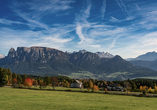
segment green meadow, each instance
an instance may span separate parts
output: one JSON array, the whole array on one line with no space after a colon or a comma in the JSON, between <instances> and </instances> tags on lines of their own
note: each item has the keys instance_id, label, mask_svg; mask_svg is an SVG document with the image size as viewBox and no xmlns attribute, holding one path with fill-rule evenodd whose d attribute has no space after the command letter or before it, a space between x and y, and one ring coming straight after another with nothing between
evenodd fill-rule
<instances>
[{"instance_id":1,"label":"green meadow","mask_svg":"<svg viewBox=\"0 0 157 110\"><path fill-rule=\"evenodd\" d=\"M23 89L11 88L1 87L0 90L0 110L45 110L49 109L56 110L156 110L157 106L157 98L152 98L138 97L130 96L116 95L106 94L90 93L86 93L66 91L53 91L37 90Z\"/></svg>"}]
</instances>

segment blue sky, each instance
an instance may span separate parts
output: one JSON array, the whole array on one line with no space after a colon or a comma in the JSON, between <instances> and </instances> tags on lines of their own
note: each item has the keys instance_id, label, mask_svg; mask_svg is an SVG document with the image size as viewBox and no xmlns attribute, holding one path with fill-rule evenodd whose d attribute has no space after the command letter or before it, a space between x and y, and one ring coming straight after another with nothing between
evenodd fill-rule
<instances>
[{"instance_id":1,"label":"blue sky","mask_svg":"<svg viewBox=\"0 0 157 110\"><path fill-rule=\"evenodd\" d=\"M1 0L0 3L0 53L6 55L11 47L15 48L23 46L26 47L35 46L39 46L55 48L63 51L67 51L71 52L80 50L85 49L88 51L94 52L101 51L108 52L114 55L119 55L124 58L137 57L138 55L153 51L157 51L157 0Z\"/></svg>"}]
</instances>

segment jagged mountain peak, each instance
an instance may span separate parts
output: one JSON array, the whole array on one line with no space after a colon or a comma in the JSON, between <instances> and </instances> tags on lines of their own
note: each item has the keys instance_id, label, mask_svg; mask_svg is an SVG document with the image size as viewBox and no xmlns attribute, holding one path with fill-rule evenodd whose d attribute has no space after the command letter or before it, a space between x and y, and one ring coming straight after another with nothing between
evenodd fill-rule
<instances>
[{"instance_id":1,"label":"jagged mountain peak","mask_svg":"<svg viewBox=\"0 0 157 110\"><path fill-rule=\"evenodd\" d=\"M84 53L88 52L84 49L83 50L79 50L79 52L84 54Z\"/></svg>"},{"instance_id":2,"label":"jagged mountain peak","mask_svg":"<svg viewBox=\"0 0 157 110\"><path fill-rule=\"evenodd\" d=\"M96 52L97 55L101 58L113 58L115 56L107 52L106 53L104 52Z\"/></svg>"},{"instance_id":3,"label":"jagged mountain peak","mask_svg":"<svg viewBox=\"0 0 157 110\"><path fill-rule=\"evenodd\" d=\"M9 51L10 52L14 52L15 50L15 49L11 47Z\"/></svg>"}]
</instances>

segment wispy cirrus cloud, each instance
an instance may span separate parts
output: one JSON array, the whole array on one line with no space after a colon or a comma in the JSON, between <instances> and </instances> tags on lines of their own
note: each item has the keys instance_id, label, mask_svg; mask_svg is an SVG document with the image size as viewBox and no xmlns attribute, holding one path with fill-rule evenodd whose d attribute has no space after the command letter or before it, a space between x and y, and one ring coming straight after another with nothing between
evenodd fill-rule
<instances>
[{"instance_id":1,"label":"wispy cirrus cloud","mask_svg":"<svg viewBox=\"0 0 157 110\"><path fill-rule=\"evenodd\" d=\"M18 24L25 24L23 23L18 21L14 21L5 19L0 19L0 23L7 25Z\"/></svg>"},{"instance_id":2,"label":"wispy cirrus cloud","mask_svg":"<svg viewBox=\"0 0 157 110\"><path fill-rule=\"evenodd\" d=\"M51 14L54 13L61 11L63 11L73 8L70 5L70 4L76 2L73 0L45 0L47 1L39 0L32 0L31 2L27 2L27 1L23 3L24 2L14 2L12 7L11 5L11 7L12 9L16 8L17 9L22 9L21 11L23 12L24 10L20 7L24 6L25 8L27 5L27 9L28 11L25 11L27 12L29 11L30 12L26 14L28 15L27 16L32 19L37 19L35 20L39 19L38 20L43 17L51 13Z\"/></svg>"},{"instance_id":3,"label":"wispy cirrus cloud","mask_svg":"<svg viewBox=\"0 0 157 110\"><path fill-rule=\"evenodd\" d=\"M55 13L60 11L64 11L73 8L69 6L71 5L70 4L75 2L71 0L59 0L51 1L53 0L48 0L45 2L38 0L40 1L35 1L35 0L31 2L13 2L13 4L9 6L15 14L16 12L16 16L20 17L22 19L26 21L24 22L16 20L18 21L16 21L10 20L6 18L0 19L0 23L2 24L9 25L15 24L20 25L25 25L29 27L31 29L25 29L21 28L21 30L15 30L11 28L5 27L7 28L0 27L1 31L0 32L3 37L1 42L0 40L0 45L9 49L10 47L14 47L15 48L19 46L46 46L61 49L63 49L63 51L66 44L66 43L72 41L73 39L72 35L69 35L69 33L75 30L75 25L73 24L68 25L66 24L64 25L60 24L56 24L48 25L43 21L39 19L43 17L47 14L50 13ZM44 29L39 31L34 31L35 28L39 28ZM6 41L7 40L8 42L12 42L14 43L9 43L7 44L3 42L2 41ZM8 50L6 51L5 52L5 56L6 54ZM21 7L25 7L25 9L23 8ZM68 34L68 39L67 37Z\"/></svg>"},{"instance_id":4,"label":"wispy cirrus cloud","mask_svg":"<svg viewBox=\"0 0 157 110\"><path fill-rule=\"evenodd\" d=\"M82 32L82 27L79 22L78 24L77 22L76 32L79 37L81 41L78 43L81 44L84 42L85 38Z\"/></svg>"},{"instance_id":5,"label":"wispy cirrus cloud","mask_svg":"<svg viewBox=\"0 0 157 110\"><path fill-rule=\"evenodd\" d=\"M129 14L127 10L125 5L124 4L122 0L116 0L117 2L117 3L127 18L128 16L129 18Z\"/></svg>"},{"instance_id":6,"label":"wispy cirrus cloud","mask_svg":"<svg viewBox=\"0 0 157 110\"><path fill-rule=\"evenodd\" d=\"M27 46L45 46L59 49L65 51L73 51L79 49L85 49L92 52L99 51L107 51L115 55L118 54L125 58L133 56L134 57L144 52L148 52L150 50L157 50L156 41L156 32L157 24L156 26L157 11L156 6L157 2L147 1L115 0L111 1L103 0L99 1L89 0L49 0L43 1L43 0L21 1L16 0L11 3L6 7L10 7L11 13L6 13L8 14L1 13L0 20L0 34L1 38L0 45L0 54L4 48L8 50L4 50L5 56L10 47ZM4 43L4 41L12 42L10 43Z\"/></svg>"},{"instance_id":7,"label":"wispy cirrus cloud","mask_svg":"<svg viewBox=\"0 0 157 110\"><path fill-rule=\"evenodd\" d=\"M106 10L106 0L103 0L101 10L101 15L102 13L101 18L104 19L104 17Z\"/></svg>"},{"instance_id":8,"label":"wispy cirrus cloud","mask_svg":"<svg viewBox=\"0 0 157 110\"><path fill-rule=\"evenodd\" d=\"M142 10L141 9L137 3L135 3L136 6L138 10Z\"/></svg>"},{"instance_id":9,"label":"wispy cirrus cloud","mask_svg":"<svg viewBox=\"0 0 157 110\"><path fill-rule=\"evenodd\" d=\"M83 32L83 28L85 30L88 30L86 29L90 27L90 24L87 20L87 19L90 15L91 5L91 0L87 0L86 2L87 6L86 4L86 8L85 10L83 6L83 9L79 12L81 13L77 15L76 18L76 33L80 39L81 41L78 43L80 44L84 43L85 39L86 39L84 34L86 34L86 32L87 31Z\"/></svg>"}]
</instances>

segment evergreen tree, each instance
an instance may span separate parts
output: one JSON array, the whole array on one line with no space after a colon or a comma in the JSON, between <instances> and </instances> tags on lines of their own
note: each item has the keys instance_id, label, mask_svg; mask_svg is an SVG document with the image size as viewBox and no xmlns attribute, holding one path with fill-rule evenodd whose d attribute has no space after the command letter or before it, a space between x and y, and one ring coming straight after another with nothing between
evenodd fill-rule
<instances>
[{"instance_id":1,"label":"evergreen tree","mask_svg":"<svg viewBox=\"0 0 157 110\"><path fill-rule=\"evenodd\" d=\"M25 72L22 78L22 83L24 83L26 78L28 77L26 75Z\"/></svg>"},{"instance_id":2,"label":"evergreen tree","mask_svg":"<svg viewBox=\"0 0 157 110\"><path fill-rule=\"evenodd\" d=\"M6 86L8 81L7 80L7 72L3 71L3 70L0 66L0 87L4 86L5 84Z\"/></svg>"},{"instance_id":3,"label":"evergreen tree","mask_svg":"<svg viewBox=\"0 0 157 110\"><path fill-rule=\"evenodd\" d=\"M17 74L16 76L15 72L13 72L12 76L12 80L13 78L17 78Z\"/></svg>"},{"instance_id":4,"label":"evergreen tree","mask_svg":"<svg viewBox=\"0 0 157 110\"><path fill-rule=\"evenodd\" d=\"M136 82L131 81L131 87L134 92L137 88L136 84L134 83Z\"/></svg>"},{"instance_id":5,"label":"evergreen tree","mask_svg":"<svg viewBox=\"0 0 157 110\"><path fill-rule=\"evenodd\" d=\"M17 83L20 84L22 83L22 79L21 79L20 75L17 75Z\"/></svg>"},{"instance_id":6,"label":"evergreen tree","mask_svg":"<svg viewBox=\"0 0 157 110\"><path fill-rule=\"evenodd\" d=\"M46 86L50 84L50 77L46 76L44 80L44 81L46 85Z\"/></svg>"}]
</instances>

